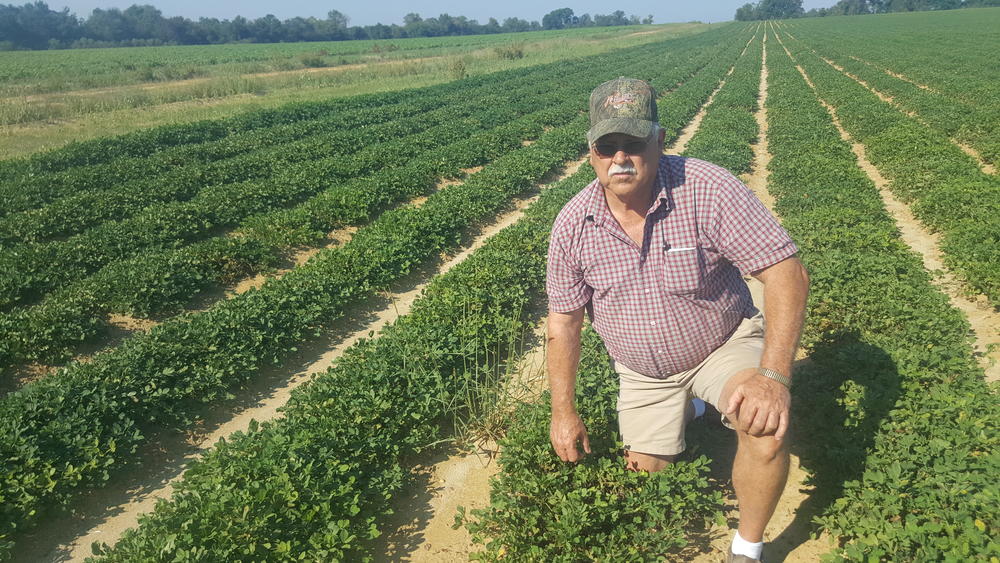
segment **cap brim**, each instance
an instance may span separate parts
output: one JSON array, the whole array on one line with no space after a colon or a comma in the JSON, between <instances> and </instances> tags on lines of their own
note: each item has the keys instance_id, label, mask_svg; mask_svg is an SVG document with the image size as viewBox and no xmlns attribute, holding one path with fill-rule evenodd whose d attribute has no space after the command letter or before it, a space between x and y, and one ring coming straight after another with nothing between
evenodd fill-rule
<instances>
[{"instance_id":1,"label":"cap brim","mask_svg":"<svg viewBox=\"0 0 1000 563\"><path fill-rule=\"evenodd\" d=\"M598 140L602 136L613 133L618 133L645 139L651 136L654 129L655 123L651 121L633 118L620 118L611 118L603 120L596 124L588 131L587 136L588 141L591 145Z\"/></svg>"}]
</instances>

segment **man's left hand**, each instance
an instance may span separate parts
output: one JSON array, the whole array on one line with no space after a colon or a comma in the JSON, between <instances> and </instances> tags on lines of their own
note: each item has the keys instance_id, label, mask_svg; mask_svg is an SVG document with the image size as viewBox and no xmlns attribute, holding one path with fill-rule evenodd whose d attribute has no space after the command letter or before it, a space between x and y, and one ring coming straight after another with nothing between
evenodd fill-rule
<instances>
[{"instance_id":1,"label":"man's left hand","mask_svg":"<svg viewBox=\"0 0 1000 563\"><path fill-rule=\"evenodd\" d=\"M725 414L738 430L743 431L753 436L763 436L773 434L776 440L782 440L789 426L790 394L788 389L780 383L759 374L754 374L738 384L730 396Z\"/></svg>"}]
</instances>

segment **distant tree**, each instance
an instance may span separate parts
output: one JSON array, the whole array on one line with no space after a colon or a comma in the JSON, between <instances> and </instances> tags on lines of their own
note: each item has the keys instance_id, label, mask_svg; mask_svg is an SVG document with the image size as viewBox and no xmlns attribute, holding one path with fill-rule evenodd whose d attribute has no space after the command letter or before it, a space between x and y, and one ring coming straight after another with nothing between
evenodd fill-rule
<instances>
[{"instance_id":1,"label":"distant tree","mask_svg":"<svg viewBox=\"0 0 1000 563\"><path fill-rule=\"evenodd\" d=\"M349 22L349 17L337 10L330 10L327 15L327 22L335 29L347 29Z\"/></svg>"},{"instance_id":2,"label":"distant tree","mask_svg":"<svg viewBox=\"0 0 1000 563\"><path fill-rule=\"evenodd\" d=\"M642 20L642 24L653 24L654 20L654 16L651 14Z\"/></svg>"},{"instance_id":3,"label":"distant tree","mask_svg":"<svg viewBox=\"0 0 1000 563\"><path fill-rule=\"evenodd\" d=\"M504 32L525 32L531 30L531 23L526 20L513 17L505 19L501 27Z\"/></svg>"},{"instance_id":4,"label":"distant tree","mask_svg":"<svg viewBox=\"0 0 1000 563\"><path fill-rule=\"evenodd\" d=\"M561 8L544 15L542 21L542 27L547 30L554 29L563 29L571 25L573 21L573 10L570 8Z\"/></svg>"},{"instance_id":5,"label":"distant tree","mask_svg":"<svg viewBox=\"0 0 1000 563\"><path fill-rule=\"evenodd\" d=\"M757 8L761 19L784 19L798 17L804 13L801 0L761 0Z\"/></svg>"},{"instance_id":6,"label":"distant tree","mask_svg":"<svg viewBox=\"0 0 1000 563\"><path fill-rule=\"evenodd\" d=\"M751 21L760 19L757 12L756 6L750 3L746 3L741 7L737 9L735 17L736 21Z\"/></svg>"},{"instance_id":7,"label":"distant tree","mask_svg":"<svg viewBox=\"0 0 1000 563\"><path fill-rule=\"evenodd\" d=\"M577 18L577 27L590 27L594 25L594 22L592 18L589 13L585 13Z\"/></svg>"}]
</instances>

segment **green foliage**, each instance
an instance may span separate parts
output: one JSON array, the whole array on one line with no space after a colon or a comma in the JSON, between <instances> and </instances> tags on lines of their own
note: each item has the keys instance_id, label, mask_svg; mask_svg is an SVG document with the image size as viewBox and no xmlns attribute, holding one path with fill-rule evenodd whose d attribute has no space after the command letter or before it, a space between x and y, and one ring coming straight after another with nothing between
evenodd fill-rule
<instances>
[{"instance_id":1,"label":"green foliage","mask_svg":"<svg viewBox=\"0 0 1000 563\"><path fill-rule=\"evenodd\" d=\"M999 490L995 476L1000 473L998 399L984 383L982 371L975 366L967 338L967 322L932 285L920 261L902 242L873 185L861 171L849 146L841 140L828 115L781 48L768 50L769 85L768 109L771 185L783 223L799 244L812 281L809 315L805 337L811 361L794 379L793 421L807 441L800 441L802 461L817 489L818 525L842 542L832 558L861 561L900 560L988 560L998 554Z\"/></svg>"},{"instance_id":2,"label":"green foliage","mask_svg":"<svg viewBox=\"0 0 1000 563\"><path fill-rule=\"evenodd\" d=\"M656 474L630 471L625 466L617 430L617 379L608 364L606 352L595 332L586 331L577 383L576 405L589 431L593 453L574 465L558 460L549 441L550 408L547 394L539 403L522 406L513 418L508 435L501 443L501 474L491 485L491 506L466 514L461 508L455 524L464 523L477 543L485 544L485 551L471 555L476 560L590 561L597 560L659 561L686 545L686 531L720 517L721 492L709 490L707 460L704 456L689 462L679 462Z\"/></svg>"}]
</instances>

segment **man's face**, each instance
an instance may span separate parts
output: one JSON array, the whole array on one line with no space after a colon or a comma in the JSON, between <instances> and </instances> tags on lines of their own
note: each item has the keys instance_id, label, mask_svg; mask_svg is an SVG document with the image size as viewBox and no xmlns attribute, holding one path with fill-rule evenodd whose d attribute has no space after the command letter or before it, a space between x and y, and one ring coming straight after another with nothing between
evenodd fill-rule
<instances>
[{"instance_id":1,"label":"man's face","mask_svg":"<svg viewBox=\"0 0 1000 563\"><path fill-rule=\"evenodd\" d=\"M607 189L620 196L627 196L645 191L650 193L656 176L660 156L663 152L665 132L661 130L658 136L650 140L614 133L600 137L590 148L590 161L601 184Z\"/></svg>"}]
</instances>

